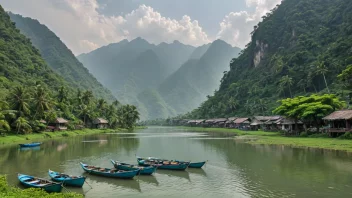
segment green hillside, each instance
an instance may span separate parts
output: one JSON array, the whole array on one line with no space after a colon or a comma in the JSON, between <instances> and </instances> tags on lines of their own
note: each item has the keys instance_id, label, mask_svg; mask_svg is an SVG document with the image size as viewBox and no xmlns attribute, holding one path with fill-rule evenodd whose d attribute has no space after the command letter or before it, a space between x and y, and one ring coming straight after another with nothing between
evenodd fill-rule
<instances>
[{"instance_id":1,"label":"green hillside","mask_svg":"<svg viewBox=\"0 0 352 198\"><path fill-rule=\"evenodd\" d=\"M72 87L78 88L84 90L92 90L94 95L105 99L109 101L114 100L114 96L96 80L94 76L90 74L88 70L79 62L71 51L55 34L44 25L41 24L36 20L30 18L26 18L15 14L9 13L11 20L15 22L18 29L20 29L21 33L30 39L32 43L40 52L42 56L47 63L53 70L64 78L68 83Z\"/></svg>"},{"instance_id":2,"label":"green hillside","mask_svg":"<svg viewBox=\"0 0 352 198\"><path fill-rule=\"evenodd\" d=\"M4 98L9 92L9 90L19 85L23 85L28 87L40 84L45 87L56 90L61 86L66 84L64 80L58 75L53 72L51 68L47 66L45 61L42 58L39 51L33 46L30 40L20 33L20 30L16 29L15 24L10 19L10 18L0 5L0 81L0 100L4 102Z\"/></svg>"},{"instance_id":3,"label":"green hillside","mask_svg":"<svg viewBox=\"0 0 352 198\"><path fill-rule=\"evenodd\" d=\"M197 109L192 112L191 117L218 117L238 115L270 114L275 106L278 99L314 93L334 93L346 100L347 96L342 90L342 86L337 79L337 75L341 73L352 61L352 0L285 0L264 17L262 22L255 26L251 40L239 57L231 61L231 70L224 75L219 91L218 91Z\"/></svg>"}]
</instances>

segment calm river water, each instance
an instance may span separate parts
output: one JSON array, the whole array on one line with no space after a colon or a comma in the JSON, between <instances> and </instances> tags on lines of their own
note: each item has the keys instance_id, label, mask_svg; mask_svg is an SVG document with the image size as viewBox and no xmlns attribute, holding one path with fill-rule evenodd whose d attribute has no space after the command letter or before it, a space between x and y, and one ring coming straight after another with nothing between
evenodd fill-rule
<instances>
[{"instance_id":1,"label":"calm river water","mask_svg":"<svg viewBox=\"0 0 352 198\"><path fill-rule=\"evenodd\" d=\"M352 156L345 153L306 149L296 149L280 146L270 146L252 145L236 142L233 138L222 135L215 136L205 133L186 132L176 128L158 127L152 127L131 133L106 134L46 141L38 150L20 150L18 146L4 147L0 148L0 174L7 174L9 182L14 185L19 185L15 174L23 173L48 178L47 172L49 168L53 170L76 175L84 174L79 162L106 167L112 167L110 159L136 163L135 154L142 156L151 156L164 158L196 161L209 160L206 166L201 169L189 169L185 171L174 171L158 170L154 176L140 176L132 180L125 180L113 179L89 175L87 181L93 188L85 184L83 189L69 188L69 190L85 194L87 198L110 197L197 197L279 197L305 197L309 198L316 197L352 197Z\"/></svg>"}]
</instances>

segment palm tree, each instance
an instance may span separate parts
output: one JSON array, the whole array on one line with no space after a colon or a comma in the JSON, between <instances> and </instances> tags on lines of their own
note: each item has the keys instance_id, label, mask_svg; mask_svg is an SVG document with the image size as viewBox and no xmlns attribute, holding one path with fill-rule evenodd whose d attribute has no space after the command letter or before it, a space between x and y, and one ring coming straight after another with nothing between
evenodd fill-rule
<instances>
[{"instance_id":1,"label":"palm tree","mask_svg":"<svg viewBox=\"0 0 352 198\"><path fill-rule=\"evenodd\" d=\"M67 101L68 99L68 93L67 89L63 86L61 86L58 91L58 97L57 95L58 99L58 102L62 103L63 102Z\"/></svg>"},{"instance_id":2,"label":"palm tree","mask_svg":"<svg viewBox=\"0 0 352 198\"><path fill-rule=\"evenodd\" d=\"M330 92L330 90L329 90L325 75L327 72L328 74L328 69L325 65L324 62L321 62L316 68L316 73L322 75L323 75L323 77L326 87L328 91L329 94Z\"/></svg>"},{"instance_id":3,"label":"palm tree","mask_svg":"<svg viewBox=\"0 0 352 198\"><path fill-rule=\"evenodd\" d=\"M92 97L93 99L93 95L92 91L88 90L84 92L82 96L82 101L85 105L89 105L91 101Z\"/></svg>"},{"instance_id":4,"label":"palm tree","mask_svg":"<svg viewBox=\"0 0 352 198\"><path fill-rule=\"evenodd\" d=\"M123 126L127 128L132 128L139 119L139 113L135 105L123 105L119 110L120 122L122 125Z\"/></svg>"},{"instance_id":5,"label":"palm tree","mask_svg":"<svg viewBox=\"0 0 352 198\"><path fill-rule=\"evenodd\" d=\"M293 79L287 75L285 76L283 76L280 81L280 86L282 87L286 87L286 85L289 89L290 95L292 99L291 85L292 87L293 83Z\"/></svg>"},{"instance_id":6,"label":"palm tree","mask_svg":"<svg viewBox=\"0 0 352 198\"><path fill-rule=\"evenodd\" d=\"M102 112L102 113L105 117L106 112L107 102L103 99L99 99L97 102L97 110L98 112Z\"/></svg>"},{"instance_id":7,"label":"palm tree","mask_svg":"<svg viewBox=\"0 0 352 198\"><path fill-rule=\"evenodd\" d=\"M87 105L80 105L80 109L78 115L81 117L83 117L83 121L86 126L86 123L87 119L91 118L91 111Z\"/></svg>"},{"instance_id":8,"label":"palm tree","mask_svg":"<svg viewBox=\"0 0 352 198\"><path fill-rule=\"evenodd\" d=\"M237 107L239 104L238 99L237 101L234 97L230 97L230 99L228 101L228 107L230 108L231 112L232 112L237 109Z\"/></svg>"},{"instance_id":9,"label":"palm tree","mask_svg":"<svg viewBox=\"0 0 352 198\"><path fill-rule=\"evenodd\" d=\"M121 104L118 100L115 100L115 102L114 100L112 104L116 107L119 107Z\"/></svg>"},{"instance_id":10,"label":"palm tree","mask_svg":"<svg viewBox=\"0 0 352 198\"><path fill-rule=\"evenodd\" d=\"M38 116L38 118L42 118L44 116L44 112L51 109L52 107L52 102L50 97L46 90L42 87L41 86L37 86L35 91L34 94L33 101L34 99L34 104L36 111L34 117Z\"/></svg>"},{"instance_id":11,"label":"palm tree","mask_svg":"<svg viewBox=\"0 0 352 198\"><path fill-rule=\"evenodd\" d=\"M24 115L28 115L30 112L30 108L28 103L30 99L30 98L27 92L22 86L17 86L19 87L16 87L12 90L8 99L9 100L13 110L15 110L19 113L19 117Z\"/></svg>"},{"instance_id":12,"label":"palm tree","mask_svg":"<svg viewBox=\"0 0 352 198\"><path fill-rule=\"evenodd\" d=\"M8 131L10 130L10 126L8 122L5 118L5 116L0 110L0 132L4 131Z\"/></svg>"},{"instance_id":13,"label":"palm tree","mask_svg":"<svg viewBox=\"0 0 352 198\"><path fill-rule=\"evenodd\" d=\"M305 78L301 79L297 84L297 86L303 89L304 91L304 93L306 93L307 81Z\"/></svg>"},{"instance_id":14,"label":"palm tree","mask_svg":"<svg viewBox=\"0 0 352 198\"><path fill-rule=\"evenodd\" d=\"M31 127L29 123L25 118L21 117L19 117L14 123L16 127L17 131L17 134L21 131L25 133L30 129L31 129Z\"/></svg>"}]
</instances>

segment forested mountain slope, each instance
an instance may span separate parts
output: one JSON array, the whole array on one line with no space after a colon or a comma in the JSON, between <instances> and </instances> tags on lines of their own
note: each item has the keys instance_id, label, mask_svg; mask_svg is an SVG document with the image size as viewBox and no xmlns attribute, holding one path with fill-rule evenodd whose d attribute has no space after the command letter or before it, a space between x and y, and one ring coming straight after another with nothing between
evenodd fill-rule
<instances>
[{"instance_id":1,"label":"forested mountain slope","mask_svg":"<svg viewBox=\"0 0 352 198\"><path fill-rule=\"evenodd\" d=\"M23 34L30 39L33 44L40 52L42 56L47 63L51 68L65 79L71 87L78 89L86 90L90 90L98 97L103 98L109 101L114 100L114 97L109 90L105 88L98 82L94 76L90 74L88 70L78 61L74 55L60 39L50 30L44 25L39 23L38 21L30 18L25 18L20 15L9 13L11 20L15 22L17 27L21 32Z\"/></svg>"},{"instance_id":2,"label":"forested mountain slope","mask_svg":"<svg viewBox=\"0 0 352 198\"><path fill-rule=\"evenodd\" d=\"M240 49L235 47L235 48L221 40L216 40L209 46L204 54L198 59L191 59L182 65L180 69L165 80L158 89L159 92L169 106L170 106L178 113L184 113L196 107L205 100L207 95L212 95L215 90L219 88L219 84L224 71L229 70L229 63L232 58L237 57ZM202 50L203 46L198 49Z\"/></svg>"},{"instance_id":3,"label":"forested mountain slope","mask_svg":"<svg viewBox=\"0 0 352 198\"><path fill-rule=\"evenodd\" d=\"M61 85L67 85L65 81L60 76L53 72L51 68L47 66L45 61L42 58L39 51L33 46L30 40L20 33L20 30L16 29L15 24L10 19L10 18L0 5L0 101L5 101L3 97L8 95L9 90L19 85L27 87L34 86L40 84L44 87L57 90Z\"/></svg>"},{"instance_id":4,"label":"forested mountain slope","mask_svg":"<svg viewBox=\"0 0 352 198\"><path fill-rule=\"evenodd\" d=\"M188 116L193 117L219 117L237 115L270 114L275 106L278 99L300 95L306 95L318 92L334 92L344 99L346 98L336 77L347 65L352 64L352 0L284 0L281 5L276 7L264 17L262 22L255 26L252 35L252 40L246 47L239 57L231 61L231 70L224 75L220 88L216 93Z\"/></svg>"}]
</instances>

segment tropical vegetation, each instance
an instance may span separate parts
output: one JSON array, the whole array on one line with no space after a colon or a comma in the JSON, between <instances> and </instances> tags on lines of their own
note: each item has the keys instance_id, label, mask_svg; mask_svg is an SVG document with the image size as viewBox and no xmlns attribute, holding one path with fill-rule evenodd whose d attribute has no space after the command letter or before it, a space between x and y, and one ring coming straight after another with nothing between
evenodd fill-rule
<instances>
[{"instance_id":1,"label":"tropical vegetation","mask_svg":"<svg viewBox=\"0 0 352 198\"><path fill-rule=\"evenodd\" d=\"M193 118L206 118L240 116L259 115L270 115L278 112L272 111L279 105L276 101L286 98L294 98L300 96L309 97L313 94L333 94L345 101L350 102L352 63L352 1L346 0L327 1L317 0L285 0L265 15L260 23L255 26L251 35L251 40L238 58L234 58L230 64L230 71L224 74L219 89L195 110L184 117Z\"/></svg>"}]
</instances>

